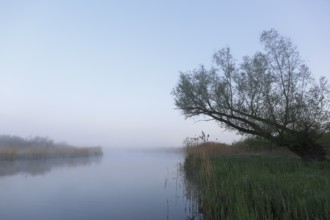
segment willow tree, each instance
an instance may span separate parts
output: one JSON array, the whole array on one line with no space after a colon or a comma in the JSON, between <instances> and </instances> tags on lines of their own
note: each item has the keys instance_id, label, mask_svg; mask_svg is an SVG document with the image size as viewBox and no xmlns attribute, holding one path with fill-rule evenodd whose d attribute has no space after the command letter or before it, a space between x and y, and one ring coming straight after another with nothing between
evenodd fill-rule
<instances>
[{"instance_id":1,"label":"willow tree","mask_svg":"<svg viewBox=\"0 0 330 220\"><path fill-rule=\"evenodd\" d=\"M257 52L252 56L244 56L240 64L236 64L229 47L217 51L213 56L213 65L209 70L202 66L189 72L181 72L178 84L172 91L176 106L186 118L204 116L209 120L215 120L221 127L241 133L264 138L274 143L278 146L286 147L305 160L325 160L327 151L317 141L322 135L330 130L329 93L326 79L322 76L318 81L314 80L309 69L301 59L296 47L289 38L281 36L276 30L272 29L261 33L260 40L264 47L264 52Z\"/></svg>"}]
</instances>

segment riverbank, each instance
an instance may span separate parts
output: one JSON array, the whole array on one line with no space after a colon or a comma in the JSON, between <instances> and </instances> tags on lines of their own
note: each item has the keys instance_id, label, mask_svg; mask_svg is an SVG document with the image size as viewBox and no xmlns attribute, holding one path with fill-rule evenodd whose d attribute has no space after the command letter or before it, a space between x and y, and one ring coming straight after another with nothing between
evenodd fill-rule
<instances>
[{"instance_id":1,"label":"riverbank","mask_svg":"<svg viewBox=\"0 0 330 220\"><path fill-rule=\"evenodd\" d=\"M56 143L49 139L48 138L36 137L28 139L24 139L16 136L12 136L0 135L0 160L19 160L23 159L28 160L34 160L56 158L74 158L78 157L99 156L103 156L102 147L79 147L73 146L63 143Z\"/></svg>"},{"instance_id":2,"label":"riverbank","mask_svg":"<svg viewBox=\"0 0 330 220\"><path fill-rule=\"evenodd\" d=\"M195 145L191 144L186 148L186 156L184 164L184 168L186 177L191 186L197 189L197 203L198 210L205 219L330 219L330 161L318 162L309 162L307 163L296 157L284 154L276 154L275 156L271 154L235 154L229 151L227 146L222 144L208 143L200 143Z\"/></svg>"}]
</instances>

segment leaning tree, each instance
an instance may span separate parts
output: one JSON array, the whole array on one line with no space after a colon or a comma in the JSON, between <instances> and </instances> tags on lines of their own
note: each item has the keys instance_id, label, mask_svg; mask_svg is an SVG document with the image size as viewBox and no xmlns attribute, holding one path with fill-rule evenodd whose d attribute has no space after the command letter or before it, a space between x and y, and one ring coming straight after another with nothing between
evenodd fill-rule
<instances>
[{"instance_id":1,"label":"leaning tree","mask_svg":"<svg viewBox=\"0 0 330 220\"><path fill-rule=\"evenodd\" d=\"M280 146L286 147L305 160L325 160L327 151L317 141L322 135L330 130L329 92L326 79L322 77L319 81L314 80L308 67L304 64L291 40L280 35L276 30L272 29L261 33L260 40L264 47L264 52L258 52L251 56L244 56L240 65L236 64L229 48L225 48L216 52L213 57L213 68L207 69L203 66L192 71L182 72L178 83L172 92L176 106L183 114L187 118L199 116L204 116L209 120L216 120L221 127L244 134L262 137Z\"/></svg>"}]
</instances>

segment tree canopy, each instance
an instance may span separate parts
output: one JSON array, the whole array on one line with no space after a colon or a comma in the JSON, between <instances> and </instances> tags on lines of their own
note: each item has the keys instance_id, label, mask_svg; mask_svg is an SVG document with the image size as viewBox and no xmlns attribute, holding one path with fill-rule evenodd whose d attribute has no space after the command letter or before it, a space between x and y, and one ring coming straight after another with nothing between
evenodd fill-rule
<instances>
[{"instance_id":1,"label":"tree canopy","mask_svg":"<svg viewBox=\"0 0 330 220\"><path fill-rule=\"evenodd\" d=\"M244 56L241 63L237 64L228 47L217 51L213 56L213 65L209 70L203 66L191 71L181 72L178 84L172 91L176 106L186 118L204 116L208 119L217 121L221 127L241 133L265 138L280 146L285 146L305 160L325 160L326 150L315 141L330 130L329 92L326 78L322 77L317 81L312 76L308 66L304 64L296 47L289 38L283 36L273 29L268 31L263 31L259 39L264 48L264 52L257 52L252 56Z\"/></svg>"}]
</instances>

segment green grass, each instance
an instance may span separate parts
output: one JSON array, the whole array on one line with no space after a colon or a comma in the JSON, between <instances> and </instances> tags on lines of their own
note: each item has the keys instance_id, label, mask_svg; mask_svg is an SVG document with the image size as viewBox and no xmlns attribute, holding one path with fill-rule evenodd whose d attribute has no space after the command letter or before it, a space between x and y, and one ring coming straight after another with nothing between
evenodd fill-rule
<instances>
[{"instance_id":1,"label":"green grass","mask_svg":"<svg viewBox=\"0 0 330 220\"><path fill-rule=\"evenodd\" d=\"M298 158L287 155L276 156L263 154L256 156L244 154L237 155L233 154L225 154L215 153L214 149L209 152L201 149L207 149L207 143L196 146L190 146L187 150L184 168L187 179L199 190L199 209L207 219L330 219L330 161L318 162L305 162Z\"/></svg>"}]
</instances>

